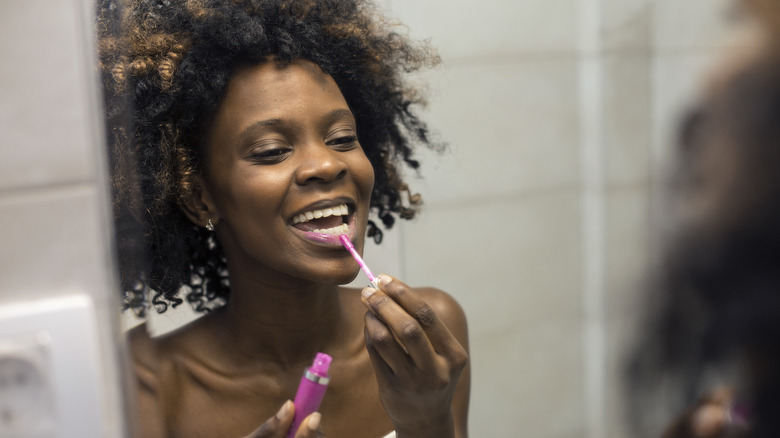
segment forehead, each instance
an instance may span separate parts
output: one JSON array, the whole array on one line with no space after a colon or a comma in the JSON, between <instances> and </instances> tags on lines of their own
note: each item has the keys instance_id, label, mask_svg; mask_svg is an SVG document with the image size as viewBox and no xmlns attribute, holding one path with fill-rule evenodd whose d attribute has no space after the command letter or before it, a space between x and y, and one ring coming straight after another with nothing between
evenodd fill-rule
<instances>
[{"instance_id":1,"label":"forehead","mask_svg":"<svg viewBox=\"0 0 780 438\"><path fill-rule=\"evenodd\" d=\"M326 74L314 63L304 60L296 60L285 66L279 66L275 61L267 61L260 64L239 67L233 73L229 82L227 92L220 107L238 106L259 111L272 111L281 107L301 105L309 107L316 103L346 104L338 87L332 77Z\"/></svg>"},{"instance_id":2,"label":"forehead","mask_svg":"<svg viewBox=\"0 0 780 438\"><path fill-rule=\"evenodd\" d=\"M350 109L333 78L324 72L314 63L304 60L296 60L284 66L280 66L272 60L261 63L237 68L231 76L225 96L218 106L207 131L207 149L211 149L213 145L228 145L241 143L244 132L253 132L253 127L269 125L284 126L297 129L314 124L325 124L332 120L331 113L351 114Z\"/></svg>"}]
</instances>

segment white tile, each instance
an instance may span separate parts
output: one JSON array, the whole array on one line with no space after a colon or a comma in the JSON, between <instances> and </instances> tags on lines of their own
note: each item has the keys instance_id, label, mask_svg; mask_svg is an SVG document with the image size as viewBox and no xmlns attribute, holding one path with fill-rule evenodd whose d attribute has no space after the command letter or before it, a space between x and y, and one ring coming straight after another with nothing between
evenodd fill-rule
<instances>
[{"instance_id":1,"label":"white tile","mask_svg":"<svg viewBox=\"0 0 780 438\"><path fill-rule=\"evenodd\" d=\"M164 313L160 314L151 309L146 318L147 325L147 329L152 336L158 336L178 328L188 323L193 321L203 315L194 311L188 303L183 303L176 308L169 307ZM125 313L132 313L130 311Z\"/></svg>"},{"instance_id":2,"label":"white tile","mask_svg":"<svg viewBox=\"0 0 780 438\"><path fill-rule=\"evenodd\" d=\"M573 186L580 180L577 65L574 58L520 60L497 63L457 64L425 76L431 88L431 104L425 115L437 137L449 143L449 149L441 157L426 152L421 155L423 181L410 181L413 189L421 191L427 202L440 203L484 198L485 194L498 198L535 190Z\"/></svg>"},{"instance_id":3,"label":"white tile","mask_svg":"<svg viewBox=\"0 0 780 438\"><path fill-rule=\"evenodd\" d=\"M470 330L474 335L531 326L551 317L572 317L580 313L582 273L580 206L577 193L563 192L513 200L480 202L474 204L426 209L415 223L403 224L406 282L414 286L435 286L449 292L461 303L468 317Z\"/></svg>"},{"instance_id":4,"label":"white tile","mask_svg":"<svg viewBox=\"0 0 780 438\"><path fill-rule=\"evenodd\" d=\"M75 2L33 0L4 3L0 19L0 76L3 97L0 103L0 190L12 187L37 186L85 180L94 177L94 123L90 113L88 85L97 87L97 79L90 83L94 70L88 70L84 51L85 41L83 36L73 30L84 28L77 16L77 9L73 7Z\"/></svg>"},{"instance_id":5,"label":"white tile","mask_svg":"<svg viewBox=\"0 0 780 438\"><path fill-rule=\"evenodd\" d=\"M400 21L407 25L415 37L430 39L444 58L481 57L527 52L544 53L552 51L574 52L577 48L578 28L578 0L488 0L482 1L458 0L442 1L392 0L391 8Z\"/></svg>"},{"instance_id":6,"label":"white tile","mask_svg":"<svg viewBox=\"0 0 780 438\"><path fill-rule=\"evenodd\" d=\"M650 189L648 185L609 190L605 195L605 252L605 317L612 317L636 310L636 299L645 292L642 288L647 277L650 263L650 240L654 238L650 223Z\"/></svg>"},{"instance_id":7,"label":"white tile","mask_svg":"<svg viewBox=\"0 0 780 438\"><path fill-rule=\"evenodd\" d=\"M583 393L583 349L579 319L551 319L524 330L516 330L503 333L490 333L472 337L471 346L472 379L471 402L469 423L471 436L500 437L567 437L584 436Z\"/></svg>"},{"instance_id":8,"label":"white tile","mask_svg":"<svg viewBox=\"0 0 780 438\"><path fill-rule=\"evenodd\" d=\"M660 51L691 49L713 48L722 47L728 44L730 22L729 16L732 5L736 2L732 0L656 0L654 7L654 34L655 38L654 46Z\"/></svg>"},{"instance_id":9,"label":"white tile","mask_svg":"<svg viewBox=\"0 0 780 438\"><path fill-rule=\"evenodd\" d=\"M601 32L603 48L609 51L632 52L642 52L646 53L651 50L653 42L653 29L654 17L652 0L602 0L601 5Z\"/></svg>"},{"instance_id":10,"label":"white tile","mask_svg":"<svg viewBox=\"0 0 780 438\"><path fill-rule=\"evenodd\" d=\"M0 238L5 248L0 253L0 289L3 300L53 296L67 291L74 292L91 293L97 299L106 292L106 284L113 284L109 278L112 260L105 252L107 245L102 239L101 207L97 192L93 187L85 185L68 188L46 190L42 192L13 194L6 192L0 200L0 215L3 225L0 229Z\"/></svg>"},{"instance_id":11,"label":"white tile","mask_svg":"<svg viewBox=\"0 0 780 438\"><path fill-rule=\"evenodd\" d=\"M610 184L626 184L648 181L650 174L650 159L652 136L652 99L653 95L650 57L643 55L614 54L604 57L603 80L603 127L604 167L606 182Z\"/></svg>"},{"instance_id":12,"label":"white tile","mask_svg":"<svg viewBox=\"0 0 780 438\"><path fill-rule=\"evenodd\" d=\"M607 352L605 360L605 375L607 376L605 392L605 410L612 414L607 416L607 432L609 438L622 438L634 436L631 420L631 414L628 408L630 401L628 393L628 382L625 375L627 365L632 349L635 345L638 326L637 322L640 310L636 308L634 314L618 315L606 319L606 344Z\"/></svg>"},{"instance_id":13,"label":"white tile","mask_svg":"<svg viewBox=\"0 0 780 438\"><path fill-rule=\"evenodd\" d=\"M405 220L398 219L392 228L388 230L383 227L379 219L373 215L369 218L379 226L383 234L383 238L381 244L376 244L372 238L366 238L363 255L364 260L374 274L386 273L401 278L405 275L401 261L402 257L401 223ZM365 287L369 281L366 275L361 271L356 278L350 285L354 287Z\"/></svg>"}]
</instances>

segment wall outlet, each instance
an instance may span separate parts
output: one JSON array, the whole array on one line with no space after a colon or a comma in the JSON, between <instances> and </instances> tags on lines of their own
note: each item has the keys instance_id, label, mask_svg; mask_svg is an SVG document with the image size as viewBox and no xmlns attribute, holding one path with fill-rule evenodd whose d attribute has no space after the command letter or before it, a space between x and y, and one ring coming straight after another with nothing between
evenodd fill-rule
<instances>
[{"instance_id":1,"label":"wall outlet","mask_svg":"<svg viewBox=\"0 0 780 438\"><path fill-rule=\"evenodd\" d=\"M96 438L105 436L105 376L101 369L101 360L95 312L91 297L83 294L74 294L48 299L0 304L0 438Z\"/></svg>"}]
</instances>

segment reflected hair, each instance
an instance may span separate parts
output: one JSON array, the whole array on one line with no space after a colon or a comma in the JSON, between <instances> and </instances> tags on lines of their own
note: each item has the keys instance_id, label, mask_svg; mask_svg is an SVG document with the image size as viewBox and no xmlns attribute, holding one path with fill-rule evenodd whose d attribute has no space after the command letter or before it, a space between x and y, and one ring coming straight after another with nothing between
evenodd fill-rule
<instances>
[{"instance_id":1,"label":"reflected hair","mask_svg":"<svg viewBox=\"0 0 780 438\"><path fill-rule=\"evenodd\" d=\"M680 203L689 203L706 193L708 204L688 218L678 221L671 232L646 297L648 311L640 338L633 351L627 369L626 393L631 401L633 423L641 436L660 436L659 429L699 400L716 385L729 384L752 409L753 426L746 436L760 438L780 436L780 318L780 127L780 4L754 0L746 2L765 8L764 23L770 36L760 55L725 79L682 123L676 171L672 180L673 198ZM710 166L703 156L720 158L722 166Z\"/></svg>"}]
</instances>

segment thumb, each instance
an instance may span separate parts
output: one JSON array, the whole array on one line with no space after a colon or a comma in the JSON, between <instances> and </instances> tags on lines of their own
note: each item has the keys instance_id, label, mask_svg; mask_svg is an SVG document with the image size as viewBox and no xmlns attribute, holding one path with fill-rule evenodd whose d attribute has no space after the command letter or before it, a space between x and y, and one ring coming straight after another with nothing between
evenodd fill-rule
<instances>
[{"instance_id":1,"label":"thumb","mask_svg":"<svg viewBox=\"0 0 780 438\"><path fill-rule=\"evenodd\" d=\"M305 418L301 424L295 435L295 438L325 438L325 434L321 426L321 414L318 412L314 412Z\"/></svg>"},{"instance_id":2,"label":"thumb","mask_svg":"<svg viewBox=\"0 0 780 438\"><path fill-rule=\"evenodd\" d=\"M289 400L287 400L276 414L267 420L258 428L244 438L285 438L288 430L292 423L294 415L294 404Z\"/></svg>"}]
</instances>

